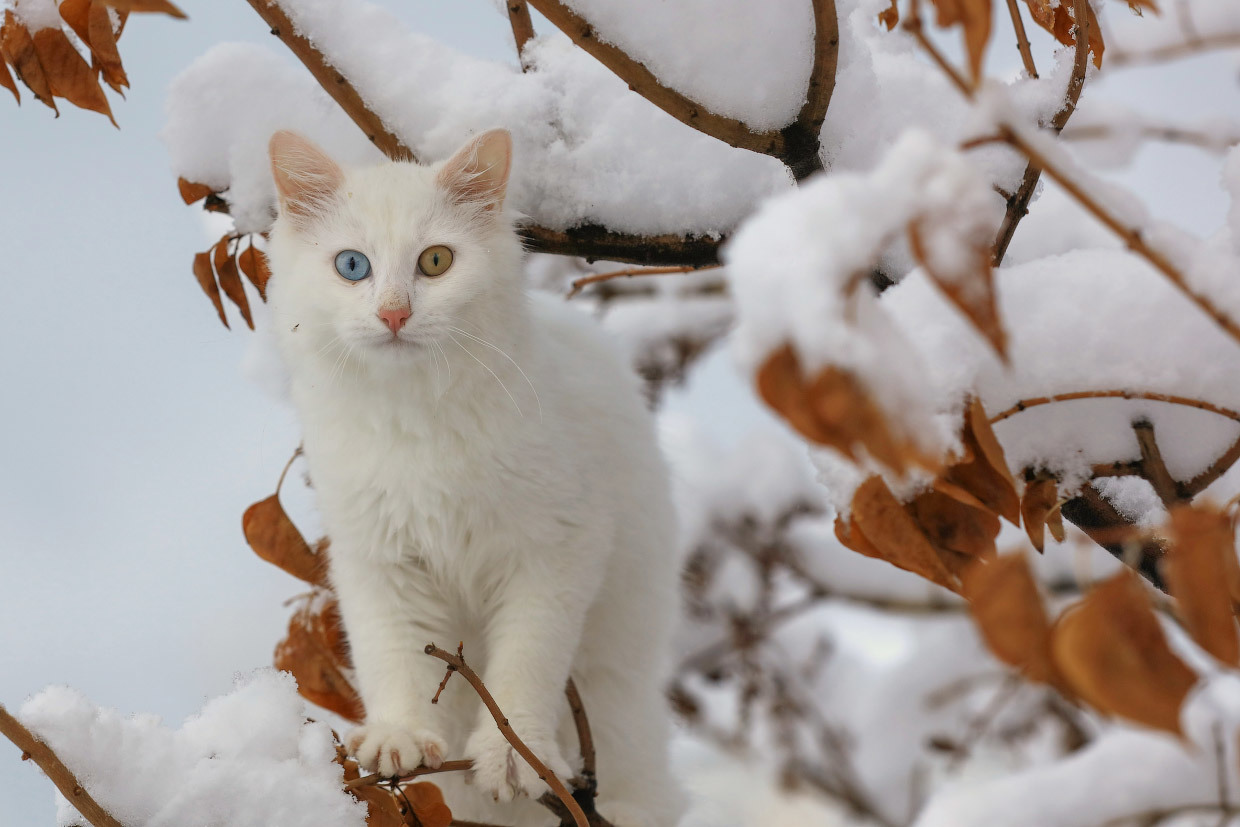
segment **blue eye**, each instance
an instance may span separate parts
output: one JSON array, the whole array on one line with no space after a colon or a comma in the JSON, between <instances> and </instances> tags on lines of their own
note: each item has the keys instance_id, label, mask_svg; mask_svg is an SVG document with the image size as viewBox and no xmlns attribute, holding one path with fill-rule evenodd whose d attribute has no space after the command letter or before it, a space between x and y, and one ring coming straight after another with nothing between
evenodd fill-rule
<instances>
[{"instance_id":1,"label":"blue eye","mask_svg":"<svg viewBox=\"0 0 1240 827\"><path fill-rule=\"evenodd\" d=\"M335 266L338 273L344 278L350 281L360 281L370 276L370 262L364 254L354 250L344 250L335 257Z\"/></svg>"}]
</instances>

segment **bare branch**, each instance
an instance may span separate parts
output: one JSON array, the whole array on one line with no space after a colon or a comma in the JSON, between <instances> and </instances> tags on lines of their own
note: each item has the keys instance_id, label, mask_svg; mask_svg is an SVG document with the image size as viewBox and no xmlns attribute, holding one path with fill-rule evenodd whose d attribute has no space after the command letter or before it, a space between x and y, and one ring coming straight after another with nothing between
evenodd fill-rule
<instances>
[{"instance_id":1,"label":"bare branch","mask_svg":"<svg viewBox=\"0 0 1240 827\"><path fill-rule=\"evenodd\" d=\"M1065 91L1063 104L1052 118L1050 126L1056 134L1061 133L1074 112L1082 90L1088 66L1089 44L1089 17L1088 0L1073 0L1075 43L1073 69ZM1027 213L1041 174L1040 168L1031 159L1024 172L1018 190L1008 199L1006 213L993 249L992 264L997 267L1001 264L1019 223ZM1015 0L1008 0L1011 5L1015 6ZM1019 21L1018 9L1014 13Z\"/></svg>"},{"instance_id":2,"label":"bare branch","mask_svg":"<svg viewBox=\"0 0 1240 827\"><path fill-rule=\"evenodd\" d=\"M565 691L574 723L578 736L580 750L583 760L583 773L588 783L593 783L596 775L596 757L591 730L582 699L574 681L570 676L567 682Z\"/></svg>"},{"instance_id":3,"label":"bare branch","mask_svg":"<svg viewBox=\"0 0 1240 827\"><path fill-rule=\"evenodd\" d=\"M425 766L418 767L402 775L395 779L397 783L407 782L422 776L441 773L467 771L472 769L472 761L465 759L443 761L440 766L433 768ZM391 776L385 776L376 773L354 779L345 783L345 788L350 789L375 785L392 780Z\"/></svg>"},{"instance_id":4,"label":"bare branch","mask_svg":"<svg viewBox=\"0 0 1240 827\"><path fill-rule=\"evenodd\" d=\"M554 230L537 226L518 227L518 231L528 250L535 252L584 257L589 261L602 260L641 265L688 265L699 267L719 264L719 249L727 237L687 236L668 234L645 236L611 231L599 225L587 224L563 230Z\"/></svg>"},{"instance_id":5,"label":"bare branch","mask_svg":"<svg viewBox=\"0 0 1240 827\"><path fill-rule=\"evenodd\" d=\"M1107 65L1111 68L1128 67L1170 61L1195 56L1205 51L1232 49L1240 48L1240 32L1228 32L1203 37L1195 36L1187 39L1183 42L1143 51L1123 51L1116 49L1110 50L1107 57Z\"/></svg>"},{"instance_id":6,"label":"bare branch","mask_svg":"<svg viewBox=\"0 0 1240 827\"><path fill-rule=\"evenodd\" d=\"M498 728L514 749L550 788L558 800L571 814L577 827L592 827L581 807L559 778L530 750L515 732L481 679L467 664L462 655L450 653L432 643L425 647L425 653L441 660L465 679L475 691L492 716Z\"/></svg>"},{"instance_id":7,"label":"bare branch","mask_svg":"<svg viewBox=\"0 0 1240 827\"><path fill-rule=\"evenodd\" d=\"M718 265L705 267L682 266L668 267L638 268L629 268L584 276L576 279L572 282L570 291L565 299L575 298L586 286L619 278L629 278L637 276L644 276L682 274L699 270L716 269Z\"/></svg>"},{"instance_id":8,"label":"bare branch","mask_svg":"<svg viewBox=\"0 0 1240 827\"><path fill-rule=\"evenodd\" d=\"M1161 591L1166 592L1167 586L1159 570L1159 562L1166 551L1163 544L1142 532L1099 493L1092 483L1087 483L1078 496L1063 504L1060 511L1064 516L1120 561L1130 566Z\"/></svg>"},{"instance_id":9,"label":"bare branch","mask_svg":"<svg viewBox=\"0 0 1240 827\"><path fill-rule=\"evenodd\" d=\"M1162 457L1155 435L1153 423L1147 419L1141 419L1132 424L1141 453L1141 474L1150 484L1165 506L1170 508L1182 501L1178 485L1168 470Z\"/></svg>"},{"instance_id":10,"label":"bare branch","mask_svg":"<svg viewBox=\"0 0 1240 827\"><path fill-rule=\"evenodd\" d=\"M254 9L271 28L271 33L279 38L307 68L322 87L377 147L392 160L416 161L413 151L384 125L381 119L367 107L360 95L344 75L331 66L324 55L306 38L297 32L294 25L277 0L247 0Z\"/></svg>"},{"instance_id":11,"label":"bare branch","mask_svg":"<svg viewBox=\"0 0 1240 827\"><path fill-rule=\"evenodd\" d=\"M509 18L519 59L523 72L528 71L528 66L525 54L526 44L535 37L535 33L526 0L509 0L506 4Z\"/></svg>"},{"instance_id":12,"label":"bare branch","mask_svg":"<svg viewBox=\"0 0 1240 827\"><path fill-rule=\"evenodd\" d=\"M37 738L0 705L0 732L22 750L22 760L33 760L43 771L75 809L95 827L123 827L118 821L100 806L80 784L75 776L63 763L51 748Z\"/></svg>"},{"instance_id":13,"label":"bare branch","mask_svg":"<svg viewBox=\"0 0 1240 827\"><path fill-rule=\"evenodd\" d=\"M795 180L800 181L823 168L820 155L820 135L835 85L839 46L838 17L834 0L812 0L815 30L813 65L807 87L806 99L794 123L783 129L786 146L786 152L779 157L790 168Z\"/></svg>"},{"instance_id":14,"label":"bare branch","mask_svg":"<svg viewBox=\"0 0 1240 827\"><path fill-rule=\"evenodd\" d=\"M992 425L1030 408L1052 403L1091 398L1115 398L1148 400L1162 402L1201 409L1240 422L1240 413L1209 402L1188 397L1152 392L1121 390L1100 390L1073 392L1020 400L1014 405L990 418Z\"/></svg>"},{"instance_id":15,"label":"bare branch","mask_svg":"<svg viewBox=\"0 0 1240 827\"><path fill-rule=\"evenodd\" d=\"M1015 34L1019 51L1027 74L1035 80L1039 77L1036 68L1017 0L1007 0L1007 3Z\"/></svg>"},{"instance_id":16,"label":"bare branch","mask_svg":"<svg viewBox=\"0 0 1240 827\"><path fill-rule=\"evenodd\" d=\"M1141 124L1121 133L1121 127L1108 124L1093 124L1082 126L1075 126L1062 132L1063 139L1074 141L1102 140L1120 135L1136 137L1141 139L1194 146L1212 152L1223 153L1240 142L1240 130L1235 130L1230 134L1212 134L1208 130L1183 128L1175 125Z\"/></svg>"}]
</instances>

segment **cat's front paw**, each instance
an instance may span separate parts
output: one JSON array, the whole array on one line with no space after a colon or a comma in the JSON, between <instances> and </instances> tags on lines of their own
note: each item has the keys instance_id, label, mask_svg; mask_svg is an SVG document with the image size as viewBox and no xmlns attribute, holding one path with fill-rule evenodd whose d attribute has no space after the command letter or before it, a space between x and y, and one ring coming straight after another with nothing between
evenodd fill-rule
<instances>
[{"instance_id":1,"label":"cat's front paw","mask_svg":"<svg viewBox=\"0 0 1240 827\"><path fill-rule=\"evenodd\" d=\"M363 768L386 777L400 775L423 765L437 769L443 762L446 751L446 742L437 735L417 728L381 721L375 721L356 728L349 735L347 746Z\"/></svg>"},{"instance_id":2,"label":"cat's front paw","mask_svg":"<svg viewBox=\"0 0 1240 827\"><path fill-rule=\"evenodd\" d=\"M472 783L496 801L509 801L518 796L526 795L536 799L549 789L546 783L540 779L537 772L521 757L494 724L486 724L475 731L466 745L465 753L473 762ZM552 736L518 730L522 740L539 759L565 783L573 773Z\"/></svg>"}]
</instances>

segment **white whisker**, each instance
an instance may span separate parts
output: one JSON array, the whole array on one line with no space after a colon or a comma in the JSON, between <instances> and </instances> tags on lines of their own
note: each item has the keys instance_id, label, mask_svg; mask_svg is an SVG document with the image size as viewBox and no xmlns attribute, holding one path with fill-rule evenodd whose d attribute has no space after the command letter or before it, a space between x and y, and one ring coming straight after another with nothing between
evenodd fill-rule
<instances>
[{"instance_id":1,"label":"white whisker","mask_svg":"<svg viewBox=\"0 0 1240 827\"><path fill-rule=\"evenodd\" d=\"M471 357L493 377L509 397L518 413L523 416L521 409L515 398L495 372L464 346L453 336L449 333L449 337L454 343Z\"/></svg>"},{"instance_id":2,"label":"white whisker","mask_svg":"<svg viewBox=\"0 0 1240 827\"><path fill-rule=\"evenodd\" d=\"M542 413L541 400L537 390L525 372L515 360L499 347L488 341L465 331L461 328L449 325L447 329L461 334L497 352L505 358L516 368L528 385L535 396L540 418L542 420Z\"/></svg>"}]
</instances>

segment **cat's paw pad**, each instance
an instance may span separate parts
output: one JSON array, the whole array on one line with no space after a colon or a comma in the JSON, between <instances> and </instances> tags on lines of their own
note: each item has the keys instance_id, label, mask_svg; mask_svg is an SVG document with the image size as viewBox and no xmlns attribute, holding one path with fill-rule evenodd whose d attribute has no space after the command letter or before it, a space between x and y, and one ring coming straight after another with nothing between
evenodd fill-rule
<instances>
[{"instance_id":1,"label":"cat's paw pad","mask_svg":"<svg viewBox=\"0 0 1240 827\"><path fill-rule=\"evenodd\" d=\"M539 797L550 789L537 772L521 757L498 729L492 725L478 729L466 744L466 755L473 761L472 782L483 794L489 794L494 800L505 802L519 796ZM573 774L553 738L527 734L521 738L534 754L564 782Z\"/></svg>"},{"instance_id":2,"label":"cat's paw pad","mask_svg":"<svg viewBox=\"0 0 1240 827\"><path fill-rule=\"evenodd\" d=\"M442 764L446 750L446 744L443 739L432 733L398 724L377 721L355 728L348 738L347 745L350 751L357 759L362 768L386 777L400 775L423 765L436 768Z\"/></svg>"}]
</instances>

